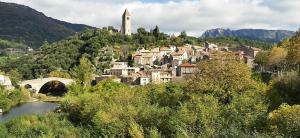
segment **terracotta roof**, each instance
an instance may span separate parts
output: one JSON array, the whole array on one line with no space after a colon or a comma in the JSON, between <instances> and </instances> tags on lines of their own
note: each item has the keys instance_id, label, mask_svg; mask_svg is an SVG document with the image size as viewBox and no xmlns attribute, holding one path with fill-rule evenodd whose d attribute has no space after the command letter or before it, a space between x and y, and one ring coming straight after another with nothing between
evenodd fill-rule
<instances>
[{"instance_id":1,"label":"terracotta roof","mask_svg":"<svg viewBox=\"0 0 300 138\"><path fill-rule=\"evenodd\" d=\"M195 66L197 65L188 63L184 63L179 66L181 67L197 67Z\"/></svg>"},{"instance_id":2,"label":"terracotta roof","mask_svg":"<svg viewBox=\"0 0 300 138\"><path fill-rule=\"evenodd\" d=\"M172 52L171 55L174 56L179 56L183 55L185 51L181 50L177 51L179 52Z\"/></svg>"}]
</instances>

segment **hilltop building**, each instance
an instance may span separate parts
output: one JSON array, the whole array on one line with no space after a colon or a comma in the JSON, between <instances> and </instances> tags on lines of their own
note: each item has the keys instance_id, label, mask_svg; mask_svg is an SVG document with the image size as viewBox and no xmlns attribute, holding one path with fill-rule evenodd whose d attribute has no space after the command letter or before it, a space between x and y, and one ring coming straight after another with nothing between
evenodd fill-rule
<instances>
[{"instance_id":1,"label":"hilltop building","mask_svg":"<svg viewBox=\"0 0 300 138\"><path fill-rule=\"evenodd\" d=\"M129 9L126 9L122 17L122 24L121 33L124 35L131 36L131 15L128 10Z\"/></svg>"}]
</instances>

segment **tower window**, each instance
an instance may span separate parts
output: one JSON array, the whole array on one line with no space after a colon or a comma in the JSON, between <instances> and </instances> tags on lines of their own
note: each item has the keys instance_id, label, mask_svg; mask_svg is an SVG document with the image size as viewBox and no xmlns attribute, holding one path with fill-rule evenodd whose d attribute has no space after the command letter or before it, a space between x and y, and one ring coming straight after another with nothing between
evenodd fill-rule
<instances>
[{"instance_id":1,"label":"tower window","mask_svg":"<svg viewBox=\"0 0 300 138\"><path fill-rule=\"evenodd\" d=\"M131 18L127 17L127 21L128 20Z\"/></svg>"}]
</instances>

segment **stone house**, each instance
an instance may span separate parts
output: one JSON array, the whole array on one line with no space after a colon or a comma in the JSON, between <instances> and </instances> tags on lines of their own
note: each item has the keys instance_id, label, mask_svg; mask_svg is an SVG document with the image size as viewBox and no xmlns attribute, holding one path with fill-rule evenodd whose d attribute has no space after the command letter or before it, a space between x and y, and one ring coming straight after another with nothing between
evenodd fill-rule
<instances>
[{"instance_id":1,"label":"stone house","mask_svg":"<svg viewBox=\"0 0 300 138\"><path fill-rule=\"evenodd\" d=\"M182 64L178 67L177 71L177 75L181 77L185 77L191 75L195 72L197 68L195 64L185 63L183 64Z\"/></svg>"}]
</instances>

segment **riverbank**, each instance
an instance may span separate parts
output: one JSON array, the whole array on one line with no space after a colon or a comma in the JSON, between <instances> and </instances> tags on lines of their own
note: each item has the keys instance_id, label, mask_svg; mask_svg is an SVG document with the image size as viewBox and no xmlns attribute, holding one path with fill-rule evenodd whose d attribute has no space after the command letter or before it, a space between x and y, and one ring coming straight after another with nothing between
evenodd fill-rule
<instances>
[{"instance_id":1,"label":"riverbank","mask_svg":"<svg viewBox=\"0 0 300 138\"><path fill-rule=\"evenodd\" d=\"M31 97L35 100L46 102L61 102L62 101L62 97L50 96L49 96L42 94L37 94L39 95L34 95Z\"/></svg>"},{"instance_id":2,"label":"riverbank","mask_svg":"<svg viewBox=\"0 0 300 138\"><path fill-rule=\"evenodd\" d=\"M30 102L19 105L14 107L8 112L2 115L0 115L0 122L6 122L17 117L31 115L37 115L46 113L51 112L55 110L59 107L59 104L57 103L49 102L37 101L35 102Z\"/></svg>"},{"instance_id":3,"label":"riverbank","mask_svg":"<svg viewBox=\"0 0 300 138\"><path fill-rule=\"evenodd\" d=\"M2 112L3 114L10 110L12 108L26 102L30 101L31 97L29 92L24 89L16 89L12 90L0 89L0 109L2 109Z\"/></svg>"}]
</instances>

